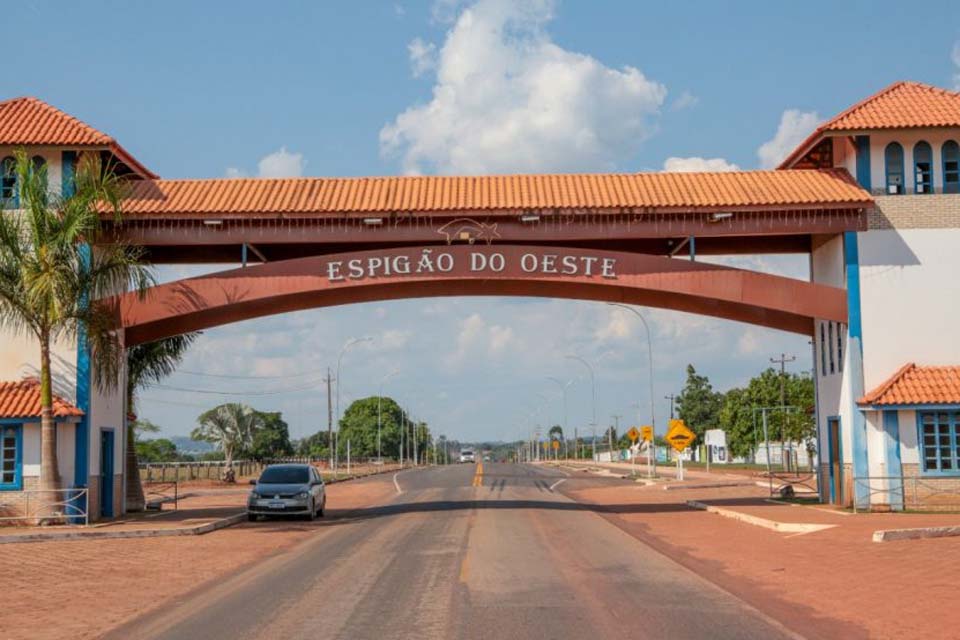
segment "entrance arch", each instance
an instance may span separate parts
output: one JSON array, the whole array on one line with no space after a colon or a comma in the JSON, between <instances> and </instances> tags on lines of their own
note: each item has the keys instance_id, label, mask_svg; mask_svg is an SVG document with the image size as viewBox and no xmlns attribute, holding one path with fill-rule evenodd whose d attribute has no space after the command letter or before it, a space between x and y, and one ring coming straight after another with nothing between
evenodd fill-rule
<instances>
[{"instance_id":1,"label":"entrance arch","mask_svg":"<svg viewBox=\"0 0 960 640\"><path fill-rule=\"evenodd\" d=\"M812 336L815 318L847 322L846 292L840 288L719 265L654 255L586 249L513 245L452 245L402 248L334 254L264 263L155 286L143 296L128 293L117 300L117 324L124 329L127 346L252 318L312 308L382 300L444 296L529 296L618 302L690 312Z\"/></svg>"}]
</instances>

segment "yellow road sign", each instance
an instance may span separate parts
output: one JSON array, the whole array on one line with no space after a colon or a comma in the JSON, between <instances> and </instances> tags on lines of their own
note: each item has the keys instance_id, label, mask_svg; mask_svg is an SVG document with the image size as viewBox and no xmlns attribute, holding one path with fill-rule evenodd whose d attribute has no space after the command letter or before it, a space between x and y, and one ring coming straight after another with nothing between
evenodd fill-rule
<instances>
[{"instance_id":1,"label":"yellow road sign","mask_svg":"<svg viewBox=\"0 0 960 640\"><path fill-rule=\"evenodd\" d=\"M649 425L641 427L641 434L643 440L649 442L653 441L654 437L654 432L652 426Z\"/></svg>"},{"instance_id":2,"label":"yellow road sign","mask_svg":"<svg viewBox=\"0 0 960 640\"><path fill-rule=\"evenodd\" d=\"M555 439L552 443L552 447L554 450L558 450L560 447L560 442L556 440Z\"/></svg>"},{"instance_id":3,"label":"yellow road sign","mask_svg":"<svg viewBox=\"0 0 960 640\"><path fill-rule=\"evenodd\" d=\"M685 424L682 420L670 420L666 439L676 451L680 452L684 450L695 440L696 436Z\"/></svg>"},{"instance_id":4,"label":"yellow road sign","mask_svg":"<svg viewBox=\"0 0 960 640\"><path fill-rule=\"evenodd\" d=\"M636 442L640 437L640 431L635 427L631 427L628 431L626 435L632 442Z\"/></svg>"}]
</instances>

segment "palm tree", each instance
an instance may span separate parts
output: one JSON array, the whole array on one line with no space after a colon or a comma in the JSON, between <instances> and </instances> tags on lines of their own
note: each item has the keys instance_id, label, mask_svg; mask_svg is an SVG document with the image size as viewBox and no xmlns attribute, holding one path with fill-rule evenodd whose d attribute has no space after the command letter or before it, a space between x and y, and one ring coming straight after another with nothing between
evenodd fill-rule
<instances>
[{"instance_id":1,"label":"palm tree","mask_svg":"<svg viewBox=\"0 0 960 640\"><path fill-rule=\"evenodd\" d=\"M133 346L127 350L127 405L129 414L136 414L136 395L139 390L172 374L181 361L191 343L196 339L197 333L189 333L149 343ZM141 481L135 442L135 420L131 420L128 415L127 426L127 439L125 469L126 473L126 505L128 511L142 511L146 505Z\"/></svg>"},{"instance_id":2,"label":"palm tree","mask_svg":"<svg viewBox=\"0 0 960 640\"><path fill-rule=\"evenodd\" d=\"M104 244L103 212L112 213L116 221L121 215L122 180L100 162L99 153L84 154L78 164L72 194L58 194L48 190L46 165L32 162L22 148L14 152L19 209L5 208L0 212L0 327L37 339L40 350L41 416L41 450L40 489L50 491L60 488L52 395L51 344L64 340L83 339L91 352L94 381L100 390L115 389L123 369L122 342L115 329L115 310L106 299L132 289L142 293L154 282L149 268L141 262L143 251L112 239Z\"/></svg>"},{"instance_id":3,"label":"palm tree","mask_svg":"<svg viewBox=\"0 0 960 640\"><path fill-rule=\"evenodd\" d=\"M198 417L199 426L192 431L191 438L216 444L225 454L225 466L222 479L227 482L234 482L233 460L235 453L252 446L254 433L262 426L262 418L260 414L247 405L236 403L226 403L209 410Z\"/></svg>"}]
</instances>

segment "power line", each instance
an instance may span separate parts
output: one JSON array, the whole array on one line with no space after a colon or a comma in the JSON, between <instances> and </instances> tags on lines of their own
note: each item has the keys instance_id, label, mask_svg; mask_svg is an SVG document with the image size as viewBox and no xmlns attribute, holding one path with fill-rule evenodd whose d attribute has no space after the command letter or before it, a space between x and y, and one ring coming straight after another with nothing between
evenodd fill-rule
<instances>
[{"instance_id":1,"label":"power line","mask_svg":"<svg viewBox=\"0 0 960 640\"><path fill-rule=\"evenodd\" d=\"M184 370L178 370L174 373L205 377L232 379L258 380L265 379L285 379L301 377L310 377L322 375L326 372L322 370L292 374L277 375L249 376L225 374L216 374L199 372Z\"/></svg>"}]
</instances>

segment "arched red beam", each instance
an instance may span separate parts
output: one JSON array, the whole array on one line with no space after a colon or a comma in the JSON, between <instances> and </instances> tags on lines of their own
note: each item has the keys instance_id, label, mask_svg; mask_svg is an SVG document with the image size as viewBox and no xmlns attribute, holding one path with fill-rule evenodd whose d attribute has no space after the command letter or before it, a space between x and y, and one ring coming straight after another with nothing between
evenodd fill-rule
<instances>
[{"instance_id":1,"label":"arched red beam","mask_svg":"<svg viewBox=\"0 0 960 640\"><path fill-rule=\"evenodd\" d=\"M812 336L814 318L847 322L846 291L834 287L705 263L650 255L563 248L524 246L455 245L446 247L394 249L303 258L225 271L152 287L143 298L129 293L118 300L118 324L124 328L127 346L243 320L304 309L382 300L443 296L527 296L619 302L691 312ZM503 269L472 270L476 253L488 259L502 255ZM406 264L413 270L426 254L435 268L434 272L398 274L392 271ZM350 260L358 260L364 267L364 278L350 279ZM382 267L370 277L367 268L379 259ZM561 273L573 264L579 265L578 274ZM389 276L383 264L393 265Z\"/></svg>"}]
</instances>

